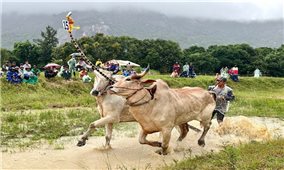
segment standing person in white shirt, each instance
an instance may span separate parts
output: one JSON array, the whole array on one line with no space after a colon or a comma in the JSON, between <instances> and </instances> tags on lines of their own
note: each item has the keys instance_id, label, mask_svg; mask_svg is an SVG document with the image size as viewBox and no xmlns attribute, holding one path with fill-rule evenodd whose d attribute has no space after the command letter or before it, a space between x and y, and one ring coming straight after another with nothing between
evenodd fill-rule
<instances>
[{"instance_id":1,"label":"standing person in white shirt","mask_svg":"<svg viewBox=\"0 0 284 170\"><path fill-rule=\"evenodd\" d=\"M260 70L257 68L254 72L254 77L258 78L262 75Z\"/></svg>"},{"instance_id":2,"label":"standing person in white shirt","mask_svg":"<svg viewBox=\"0 0 284 170\"><path fill-rule=\"evenodd\" d=\"M183 67L183 71L180 76L181 77L188 77L189 75L189 66L187 62L186 63Z\"/></svg>"}]
</instances>

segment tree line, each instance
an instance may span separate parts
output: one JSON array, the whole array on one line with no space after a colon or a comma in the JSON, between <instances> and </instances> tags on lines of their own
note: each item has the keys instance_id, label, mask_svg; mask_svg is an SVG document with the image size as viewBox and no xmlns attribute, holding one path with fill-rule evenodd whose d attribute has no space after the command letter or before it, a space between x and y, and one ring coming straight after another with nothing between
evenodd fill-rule
<instances>
[{"instance_id":1,"label":"tree line","mask_svg":"<svg viewBox=\"0 0 284 170\"><path fill-rule=\"evenodd\" d=\"M239 69L239 74L244 75L252 74L257 67L267 76L284 77L284 44L278 48L262 47L254 48L247 44L221 45L212 45L207 48L196 46L191 46L182 50L178 43L170 40L154 39L148 39L140 40L132 37L124 36L112 36L99 33L90 37L82 37L76 40L86 55L93 63L97 60L107 61L113 59L129 60L138 63L145 68L149 62L151 69L160 71L162 73L168 73L172 71L172 66L175 62L179 62L182 66L186 62L194 64L196 74L214 74L219 71L221 67L227 66L229 68L237 65ZM41 39L37 39L32 42L28 41L14 43L13 50L1 48L1 63L8 61L15 61L18 63L24 63L27 59L31 64L35 64L41 67L50 62L55 62L59 64L66 64L70 58L70 54L76 52L76 49L70 41L58 46L57 31L48 25L45 31L41 33Z\"/></svg>"}]
</instances>

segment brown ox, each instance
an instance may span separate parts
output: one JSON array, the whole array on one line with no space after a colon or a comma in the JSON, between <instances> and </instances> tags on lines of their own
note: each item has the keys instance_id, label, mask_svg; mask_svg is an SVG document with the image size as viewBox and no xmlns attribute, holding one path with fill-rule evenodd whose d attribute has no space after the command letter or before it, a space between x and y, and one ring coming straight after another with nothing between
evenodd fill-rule
<instances>
[{"instance_id":1,"label":"brown ox","mask_svg":"<svg viewBox=\"0 0 284 170\"><path fill-rule=\"evenodd\" d=\"M93 88L90 93L92 95L96 97L97 104L99 113L101 117L100 119L95 121L90 124L88 129L81 137L76 146L84 146L86 143L86 141L92 132L98 127L105 126L106 132L105 138L106 140L105 147L110 149L110 142L112 134L113 123L126 122L130 122L137 121L133 117L129 111L129 107L126 103L126 99L120 96L114 95L107 93L109 86L115 81L125 78L124 76L120 75L114 75L109 71L97 68L98 69L94 71L95 75L95 80ZM182 140L186 135L188 131L188 124L183 124L179 126L180 130L180 135L179 140ZM193 127L189 126L190 128L195 129Z\"/></svg>"},{"instance_id":2,"label":"brown ox","mask_svg":"<svg viewBox=\"0 0 284 170\"><path fill-rule=\"evenodd\" d=\"M142 81L140 80L141 76L132 76L131 78L127 78L120 80L113 85L110 91L115 94L126 98L127 102L130 107L129 110L135 119L138 121L142 128L140 133L139 142L142 144L147 144L153 146L162 147L162 150L158 150L158 154L167 154L167 150L169 143L172 129L177 125L181 125L193 120L199 121L204 128L203 132L197 143L201 146L205 145L204 139L210 127L212 114L215 107L215 101L208 91L197 87L187 87L176 89L169 88L169 87L163 80L150 80ZM155 132L161 132L163 138L161 143L156 141L148 141L145 136ZM145 84L150 82L153 83L150 87L144 87Z\"/></svg>"}]
</instances>

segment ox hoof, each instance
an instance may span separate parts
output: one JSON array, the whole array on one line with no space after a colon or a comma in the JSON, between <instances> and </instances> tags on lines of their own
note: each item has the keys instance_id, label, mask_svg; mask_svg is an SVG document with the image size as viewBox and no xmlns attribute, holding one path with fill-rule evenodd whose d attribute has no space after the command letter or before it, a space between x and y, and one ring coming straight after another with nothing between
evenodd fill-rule
<instances>
[{"instance_id":1,"label":"ox hoof","mask_svg":"<svg viewBox=\"0 0 284 170\"><path fill-rule=\"evenodd\" d=\"M163 149L159 149L154 152L160 155L167 155L169 153L167 151L163 151Z\"/></svg>"},{"instance_id":2,"label":"ox hoof","mask_svg":"<svg viewBox=\"0 0 284 170\"><path fill-rule=\"evenodd\" d=\"M158 147L162 147L162 143L160 142L154 142L153 141L152 146Z\"/></svg>"},{"instance_id":3,"label":"ox hoof","mask_svg":"<svg viewBox=\"0 0 284 170\"><path fill-rule=\"evenodd\" d=\"M154 152L160 155L162 155L163 151L162 153L162 149L158 149L160 150L157 150Z\"/></svg>"},{"instance_id":4,"label":"ox hoof","mask_svg":"<svg viewBox=\"0 0 284 170\"><path fill-rule=\"evenodd\" d=\"M205 145L205 144L204 140L198 140L198 145L204 147Z\"/></svg>"},{"instance_id":5,"label":"ox hoof","mask_svg":"<svg viewBox=\"0 0 284 170\"><path fill-rule=\"evenodd\" d=\"M105 145L102 147L106 150L112 149L111 145Z\"/></svg>"},{"instance_id":6,"label":"ox hoof","mask_svg":"<svg viewBox=\"0 0 284 170\"><path fill-rule=\"evenodd\" d=\"M79 140L77 144L78 147L84 146L86 144L86 140L88 140L84 138L84 139Z\"/></svg>"},{"instance_id":7,"label":"ox hoof","mask_svg":"<svg viewBox=\"0 0 284 170\"><path fill-rule=\"evenodd\" d=\"M176 140L179 142L180 142L186 137L180 137Z\"/></svg>"}]
</instances>

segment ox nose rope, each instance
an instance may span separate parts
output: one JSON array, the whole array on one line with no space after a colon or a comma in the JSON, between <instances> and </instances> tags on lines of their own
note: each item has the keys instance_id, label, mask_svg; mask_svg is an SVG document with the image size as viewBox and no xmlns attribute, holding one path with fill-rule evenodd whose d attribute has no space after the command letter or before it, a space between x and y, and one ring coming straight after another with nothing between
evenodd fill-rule
<instances>
[{"instance_id":1,"label":"ox nose rope","mask_svg":"<svg viewBox=\"0 0 284 170\"><path fill-rule=\"evenodd\" d=\"M98 67L91 62L86 56L83 51L79 46L78 44L73 37L72 32L68 32L71 39L72 44L74 45L76 49L84 59L87 63L88 64L92 66L92 69L96 70L98 72L104 77L111 82L110 83L110 84L114 84L116 81L106 75L102 72L100 71L99 67Z\"/></svg>"}]
</instances>

